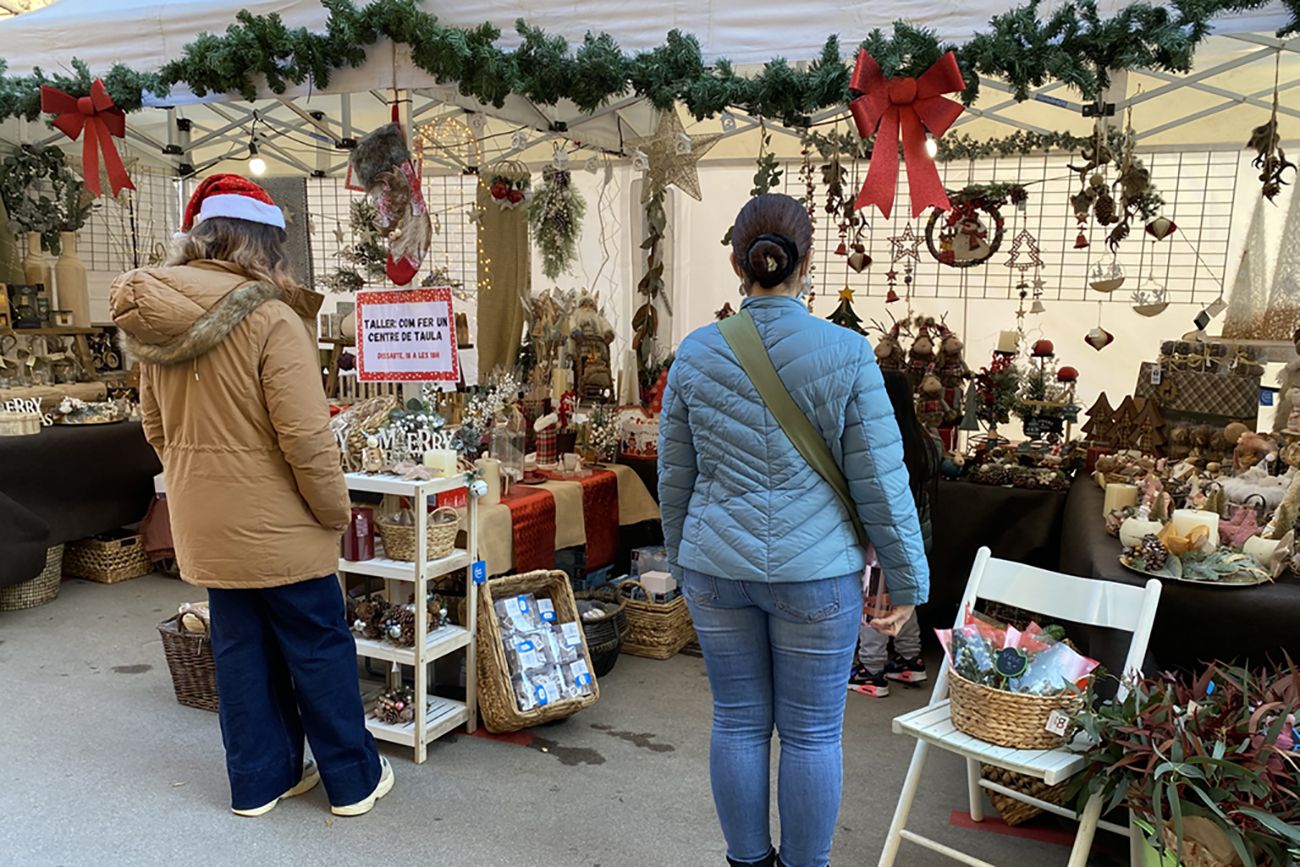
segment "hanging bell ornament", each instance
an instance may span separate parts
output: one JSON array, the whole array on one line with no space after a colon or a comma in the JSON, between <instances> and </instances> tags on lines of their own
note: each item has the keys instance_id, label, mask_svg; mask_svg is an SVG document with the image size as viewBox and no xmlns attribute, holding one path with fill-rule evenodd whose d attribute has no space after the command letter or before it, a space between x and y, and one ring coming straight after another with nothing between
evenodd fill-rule
<instances>
[{"instance_id":1,"label":"hanging bell ornament","mask_svg":"<svg viewBox=\"0 0 1300 867\"><path fill-rule=\"evenodd\" d=\"M1074 245L1074 249L1081 249L1089 247L1089 242L1084 232L1080 231L1077 236Z\"/></svg>"},{"instance_id":2,"label":"hanging bell ornament","mask_svg":"<svg viewBox=\"0 0 1300 867\"><path fill-rule=\"evenodd\" d=\"M895 290L891 288L888 291L886 297L886 303L893 303L899 301L900 297Z\"/></svg>"},{"instance_id":3,"label":"hanging bell ornament","mask_svg":"<svg viewBox=\"0 0 1300 867\"><path fill-rule=\"evenodd\" d=\"M845 242L841 241L835 250L835 255L842 256L846 256L848 252Z\"/></svg>"},{"instance_id":4,"label":"hanging bell ornament","mask_svg":"<svg viewBox=\"0 0 1300 867\"><path fill-rule=\"evenodd\" d=\"M1032 314L1040 314L1045 312L1045 308L1041 301L1042 300L1035 299L1029 311Z\"/></svg>"}]
</instances>

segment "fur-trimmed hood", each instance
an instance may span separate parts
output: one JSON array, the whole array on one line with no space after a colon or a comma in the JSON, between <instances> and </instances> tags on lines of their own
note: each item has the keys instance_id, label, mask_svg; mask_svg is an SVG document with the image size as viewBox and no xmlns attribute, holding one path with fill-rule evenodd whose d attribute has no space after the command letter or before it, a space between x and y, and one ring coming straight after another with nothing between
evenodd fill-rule
<instances>
[{"instance_id":1,"label":"fur-trimmed hood","mask_svg":"<svg viewBox=\"0 0 1300 867\"><path fill-rule=\"evenodd\" d=\"M267 283L254 281L228 264L203 260L180 266L138 269L122 275L112 286L111 301L113 319L123 332L126 349L131 356L146 362L168 365L187 362L206 354L222 342L239 323L263 304L280 298L280 289Z\"/></svg>"}]
</instances>

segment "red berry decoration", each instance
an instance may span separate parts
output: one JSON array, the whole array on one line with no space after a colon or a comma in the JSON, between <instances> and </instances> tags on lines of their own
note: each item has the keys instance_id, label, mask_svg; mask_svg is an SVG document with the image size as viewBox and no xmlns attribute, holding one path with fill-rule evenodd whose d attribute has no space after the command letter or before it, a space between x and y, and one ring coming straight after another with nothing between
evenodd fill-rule
<instances>
[{"instance_id":1,"label":"red berry decoration","mask_svg":"<svg viewBox=\"0 0 1300 867\"><path fill-rule=\"evenodd\" d=\"M1077 381L1078 377L1078 371L1073 367L1067 366L1059 369L1057 375L1057 381L1064 383L1072 383Z\"/></svg>"},{"instance_id":2,"label":"red berry decoration","mask_svg":"<svg viewBox=\"0 0 1300 867\"><path fill-rule=\"evenodd\" d=\"M1037 358L1050 357L1054 354L1054 345L1050 340L1044 339L1040 339L1033 344L1032 351L1032 356Z\"/></svg>"},{"instance_id":3,"label":"red berry decoration","mask_svg":"<svg viewBox=\"0 0 1300 867\"><path fill-rule=\"evenodd\" d=\"M490 194L495 199L502 199L507 197L510 191L508 185L502 181L495 181L490 188Z\"/></svg>"}]
</instances>

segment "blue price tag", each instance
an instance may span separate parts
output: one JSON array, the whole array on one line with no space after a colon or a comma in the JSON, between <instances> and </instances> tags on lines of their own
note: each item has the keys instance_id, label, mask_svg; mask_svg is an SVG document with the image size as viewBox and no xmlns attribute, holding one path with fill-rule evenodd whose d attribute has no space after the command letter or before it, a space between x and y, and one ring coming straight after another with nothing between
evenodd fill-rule
<instances>
[{"instance_id":1,"label":"blue price tag","mask_svg":"<svg viewBox=\"0 0 1300 867\"><path fill-rule=\"evenodd\" d=\"M1260 389L1260 405L1265 406L1273 406L1274 402L1275 390L1271 388L1265 387Z\"/></svg>"},{"instance_id":2,"label":"blue price tag","mask_svg":"<svg viewBox=\"0 0 1300 867\"><path fill-rule=\"evenodd\" d=\"M548 696L545 687L539 684L534 687L535 698L539 706L544 706L549 704Z\"/></svg>"},{"instance_id":3,"label":"blue price tag","mask_svg":"<svg viewBox=\"0 0 1300 867\"><path fill-rule=\"evenodd\" d=\"M485 560L477 560L471 566L471 574L473 583L477 585L483 584L487 579L487 565Z\"/></svg>"}]
</instances>

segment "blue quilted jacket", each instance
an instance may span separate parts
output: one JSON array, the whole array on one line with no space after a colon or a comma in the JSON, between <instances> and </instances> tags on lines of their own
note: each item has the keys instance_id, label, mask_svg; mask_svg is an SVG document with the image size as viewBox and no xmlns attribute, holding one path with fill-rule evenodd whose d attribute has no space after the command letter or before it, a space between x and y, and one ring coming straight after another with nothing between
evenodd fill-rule
<instances>
[{"instance_id":1,"label":"blue quilted jacket","mask_svg":"<svg viewBox=\"0 0 1300 867\"><path fill-rule=\"evenodd\" d=\"M696 330L681 343L669 374L660 423L659 464L660 503L670 564L679 579L683 568L721 578L771 582L813 581L863 571L865 559L846 510L832 489L795 449L761 399L715 324ZM869 342L862 336L809 314L802 302L789 296L749 297L741 306L751 314L780 376L795 401L821 432L846 476L862 522L877 553L894 604L920 604L928 599L929 575L919 522L903 460L900 434Z\"/></svg>"}]
</instances>

